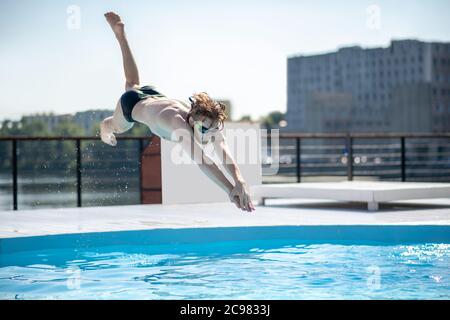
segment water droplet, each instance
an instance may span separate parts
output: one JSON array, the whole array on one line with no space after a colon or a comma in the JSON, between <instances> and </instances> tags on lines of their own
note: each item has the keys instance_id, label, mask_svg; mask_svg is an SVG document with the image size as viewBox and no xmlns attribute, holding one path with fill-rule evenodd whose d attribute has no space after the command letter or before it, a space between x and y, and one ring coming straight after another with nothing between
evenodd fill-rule
<instances>
[{"instance_id":1,"label":"water droplet","mask_svg":"<svg viewBox=\"0 0 450 320\"><path fill-rule=\"evenodd\" d=\"M442 278L441 276L431 276L429 277L435 281L435 282L439 283Z\"/></svg>"}]
</instances>

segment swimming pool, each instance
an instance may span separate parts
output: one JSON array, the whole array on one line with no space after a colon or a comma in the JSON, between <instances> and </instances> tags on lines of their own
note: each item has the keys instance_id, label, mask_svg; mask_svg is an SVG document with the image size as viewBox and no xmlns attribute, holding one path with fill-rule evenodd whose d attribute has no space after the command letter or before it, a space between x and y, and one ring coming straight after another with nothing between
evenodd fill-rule
<instances>
[{"instance_id":1,"label":"swimming pool","mask_svg":"<svg viewBox=\"0 0 450 320\"><path fill-rule=\"evenodd\" d=\"M7 299L450 299L450 226L288 226L282 227L258 227L171 229L62 235L4 239L0 240L0 299Z\"/></svg>"}]
</instances>

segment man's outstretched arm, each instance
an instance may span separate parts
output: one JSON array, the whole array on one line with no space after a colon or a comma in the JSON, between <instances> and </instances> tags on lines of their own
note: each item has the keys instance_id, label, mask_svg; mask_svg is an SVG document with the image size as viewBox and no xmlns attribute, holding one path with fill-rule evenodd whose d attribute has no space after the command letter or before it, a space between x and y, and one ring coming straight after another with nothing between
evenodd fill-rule
<instances>
[{"instance_id":1,"label":"man's outstretched arm","mask_svg":"<svg viewBox=\"0 0 450 320\"><path fill-rule=\"evenodd\" d=\"M240 205L242 208L250 212L255 209L250 197L247 185L240 171L239 167L236 162L232 156L222 132L215 136L215 151L221 160L223 166L228 173L233 177L235 184L234 188L231 196L237 195L239 197Z\"/></svg>"},{"instance_id":2,"label":"man's outstretched arm","mask_svg":"<svg viewBox=\"0 0 450 320\"><path fill-rule=\"evenodd\" d=\"M224 190L234 204L239 208L244 210L243 206L240 203L239 199L232 194L232 192L235 188L233 185L223 173L217 165L204 151L202 147L195 139L192 133L192 130L181 117L175 117L172 120L172 125L177 128L174 132L173 135L174 140L179 141L183 149L189 156L199 167L205 175L209 178L223 190Z\"/></svg>"},{"instance_id":3,"label":"man's outstretched arm","mask_svg":"<svg viewBox=\"0 0 450 320\"><path fill-rule=\"evenodd\" d=\"M217 165L213 161L210 157L203 153L202 162L197 164L202 171L223 190L224 190L228 196L234 187L229 180L225 176Z\"/></svg>"}]
</instances>

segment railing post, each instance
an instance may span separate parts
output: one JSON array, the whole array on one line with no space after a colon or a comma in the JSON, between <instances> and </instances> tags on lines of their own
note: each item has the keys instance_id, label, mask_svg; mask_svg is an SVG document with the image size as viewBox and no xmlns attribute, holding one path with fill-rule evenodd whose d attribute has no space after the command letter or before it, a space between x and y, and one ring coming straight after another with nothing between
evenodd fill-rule
<instances>
[{"instance_id":1,"label":"railing post","mask_svg":"<svg viewBox=\"0 0 450 320\"><path fill-rule=\"evenodd\" d=\"M347 149L348 153L347 158L347 175L348 181L352 181L353 179L353 138L348 133L346 140Z\"/></svg>"},{"instance_id":2,"label":"railing post","mask_svg":"<svg viewBox=\"0 0 450 320\"><path fill-rule=\"evenodd\" d=\"M139 150L138 154L139 172L139 186L140 200L140 204L143 204L143 200L142 183L142 157L143 143L143 139L139 139Z\"/></svg>"},{"instance_id":3,"label":"railing post","mask_svg":"<svg viewBox=\"0 0 450 320\"><path fill-rule=\"evenodd\" d=\"M401 138L401 178L402 182L405 182L406 180L405 161L405 138L403 135Z\"/></svg>"},{"instance_id":4,"label":"railing post","mask_svg":"<svg viewBox=\"0 0 450 320\"><path fill-rule=\"evenodd\" d=\"M12 169L13 189L13 210L18 210L17 191L17 144L17 140L13 138L12 141Z\"/></svg>"},{"instance_id":5,"label":"railing post","mask_svg":"<svg viewBox=\"0 0 450 320\"><path fill-rule=\"evenodd\" d=\"M82 205L81 192L81 141L78 137L78 139L76 139L77 159L76 167L77 177L77 207L81 207Z\"/></svg>"},{"instance_id":6,"label":"railing post","mask_svg":"<svg viewBox=\"0 0 450 320\"><path fill-rule=\"evenodd\" d=\"M301 142L299 137L297 137L296 140L296 168L297 182L300 183L301 181Z\"/></svg>"}]
</instances>

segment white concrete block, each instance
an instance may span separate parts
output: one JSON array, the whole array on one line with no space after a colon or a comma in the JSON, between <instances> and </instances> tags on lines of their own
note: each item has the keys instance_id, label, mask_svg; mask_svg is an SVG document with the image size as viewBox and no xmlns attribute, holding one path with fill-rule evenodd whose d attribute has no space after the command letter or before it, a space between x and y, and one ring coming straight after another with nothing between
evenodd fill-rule
<instances>
[{"instance_id":1,"label":"white concrete block","mask_svg":"<svg viewBox=\"0 0 450 320\"><path fill-rule=\"evenodd\" d=\"M267 184L256 186L252 186L251 193L255 199L267 198L286 198L327 199L331 200L364 202L368 202L368 210L378 210L378 203L399 200L424 199L437 198L450 198L450 184L442 183L402 182L366 181L345 181L341 182L314 182L298 183L276 184Z\"/></svg>"},{"instance_id":2,"label":"white concrete block","mask_svg":"<svg viewBox=\"0 0 450 320\"><path fill-rule=\"evenodd\" d=\"M162 139L161 144L162 188L162 204L200 203L229 202L228 195L204 174L195 163L183 164L176 163L171 156L172 152L176 152L177 144ZM259 125L246 123L240 123L226 122L224 132L232 154L240 167L242 175L249 185L257 185L261 184L261 176L260 145L261 141L259 129ZM242 150L243 145L246 149L251 148L258 151L247 155L247 160L237 153ZM249 132L251 132L252 138L249 137ZM252 133L256 133L255 138Z\"/></svg>"}]
</instances>

